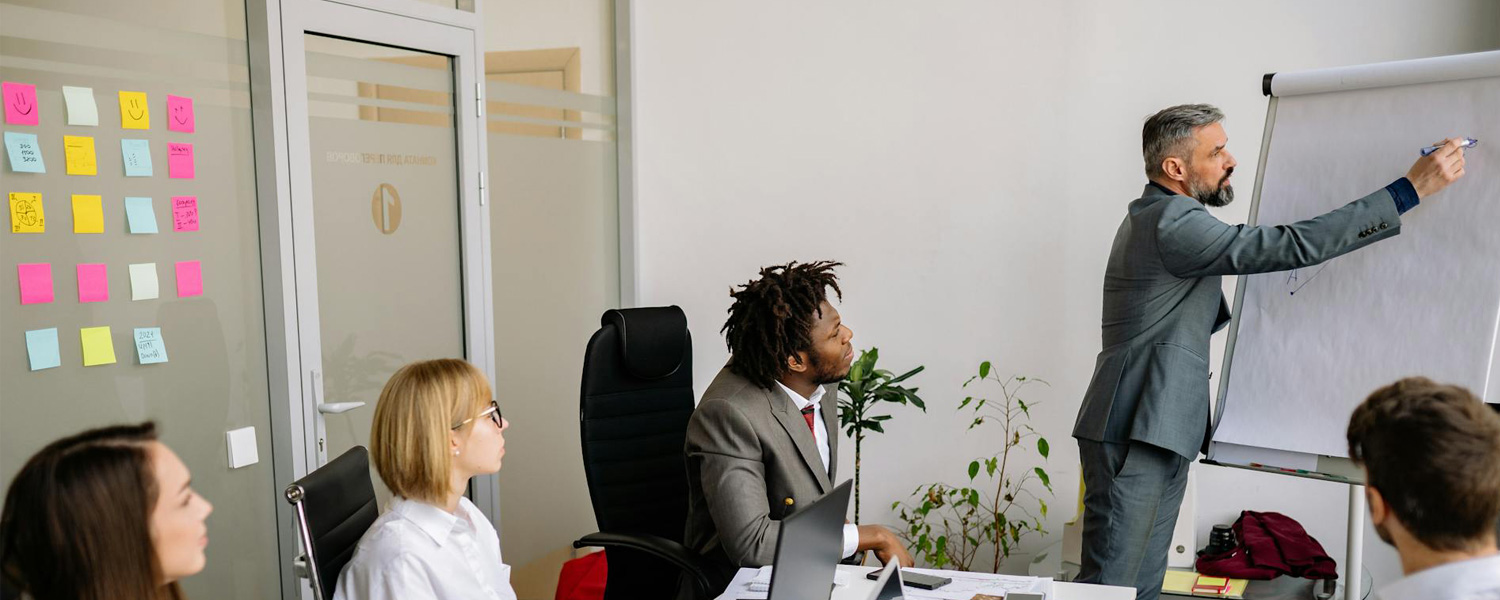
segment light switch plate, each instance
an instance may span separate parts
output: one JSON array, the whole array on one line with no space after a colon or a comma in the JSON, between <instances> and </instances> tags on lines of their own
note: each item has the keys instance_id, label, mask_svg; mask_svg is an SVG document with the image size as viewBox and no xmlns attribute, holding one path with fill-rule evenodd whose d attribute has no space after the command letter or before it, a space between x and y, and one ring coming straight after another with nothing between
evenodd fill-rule
<instances>
[{"instance_id":1,"label":"light switch plate","mask_svg":"<svg viewBox=\"0 0 1500 600\"><path fill-rule=\"evenodd\" d=\"M246 427L226 432L229 464L230 468L239 468L255 464L259 462L257 444L254 427Z\"/></svg>"}]
</instances>

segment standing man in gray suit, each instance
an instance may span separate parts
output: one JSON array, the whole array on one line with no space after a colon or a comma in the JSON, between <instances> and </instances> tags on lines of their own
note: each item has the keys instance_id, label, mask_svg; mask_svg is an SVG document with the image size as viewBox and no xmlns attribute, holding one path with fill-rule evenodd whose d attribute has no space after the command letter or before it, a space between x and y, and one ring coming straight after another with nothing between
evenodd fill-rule
<instances>
[{"instance_id":1,"label":"standing man in gray suit","mask_svg":"<svg viewBox=\"0 0 1500 600\"><path fill-rule=\"evenodd\" d=\"M838 449L837 383L847 375L853 358L852 333L825 295L829 287L842 298L833 269L841 263L826 262L794 263L761 269L760 278L731 291L734 301L723 329L732 358L709 385L689 422L685 446L689 475L689 511L685 535L686 545L704 556L716 569L720 585L726 584L738 568L772 565L782 520L833 489ZM882 562L899 561L903 567L914 563L898 538L887 529L876 525L844 526L844 556L871 549Z\"/></svg>"},{"instance_id":2,"label":"standing man in gray suit","mask_svg":"<svg viewBox=\"0 0 1500 600\"><path fill-rule=\"evenodd\" d=\"M1185 488L1189 464L1209 441L1209 337L1229 323L1230 311L1221 293L1221 277L1295 269L1314 265L1399 234L1402 214L1464 174L1464 156L1457 139L1445 140L1441 149L1416 161L1405 177L1329 213L1290 225L1266 226L1229 225L1213 217L1204 207L1224 207L1234 198L1229 179L1236 165L1221 123L1224 114L1211 105L1172 106L1148 118L1143 129L1143 153L1149 182L1140 198L1130 203L1114 240L1103 284L1102 349L1075 423L1086 488L1082 564L1078 581L1136 587L1138 600L1157 600L1162 586L1171 538Z\"/></svg>"}]
</instances>

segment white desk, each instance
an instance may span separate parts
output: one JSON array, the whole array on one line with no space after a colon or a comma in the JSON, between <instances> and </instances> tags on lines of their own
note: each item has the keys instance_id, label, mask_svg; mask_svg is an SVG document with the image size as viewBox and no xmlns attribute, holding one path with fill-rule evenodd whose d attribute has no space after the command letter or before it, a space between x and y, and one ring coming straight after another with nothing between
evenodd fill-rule
<instances>
[{"instance_id":1,"label":"white desk","mask_svg":"<svg viewBox=\"0 0 1500 600\"><path fill-rule=\"evenodd\" d=\"M1054 597L1047 600L1133 600L1136 595L1133 588L1064 582L1053 582ZM839 565L837 569L850 573L851 585L836 587L832 595L832 600L863 600L869 597L874 588L875 583L864 576L877 567L843 565ZM754 576L756 569L745 568L740 570L723 595L719 596L718 600L736 600L743 589L744 583Z\"/></svg>"}]
</instances>

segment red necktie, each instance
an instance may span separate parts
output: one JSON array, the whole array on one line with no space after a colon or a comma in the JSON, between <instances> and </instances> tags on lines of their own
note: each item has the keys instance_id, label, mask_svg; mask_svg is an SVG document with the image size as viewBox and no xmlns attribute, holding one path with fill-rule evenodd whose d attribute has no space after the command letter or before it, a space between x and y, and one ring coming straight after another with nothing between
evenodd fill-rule
<instances>
[{"instance_id":1,"label":"red necktie","mask_svg":"<svg viewBox=\"0 0 1500 600\"><path fill-rule=\"evenodd\" d=\"M814 427L814 412L815 408L812 404L800 411L810 430L814 435L816 439L816 435Z\"/></svg>"}]
</instances>

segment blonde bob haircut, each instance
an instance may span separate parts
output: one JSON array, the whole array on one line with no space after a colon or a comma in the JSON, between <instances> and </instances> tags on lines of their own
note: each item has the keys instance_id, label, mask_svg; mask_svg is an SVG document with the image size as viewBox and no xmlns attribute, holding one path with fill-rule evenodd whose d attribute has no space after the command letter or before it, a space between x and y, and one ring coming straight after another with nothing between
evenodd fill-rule
<instances>
[{"instance_id":1,"label":"blonde bob haircut","mask_svg":"<svg viewBox=\"0 0 1500 600\"><path fill-rule=\"evenodd\" d=\"M492 399L490 385L482 372L468 362L457 359L438 359L409 364L398 370L384 386L375 409L370 438L372 459L385 485L395 494L409 499L439 504L447 498L451 484L450 432L461 422L478 414ZM463 427L472 427L477 421L472 421Z\"/></svg>"}]
</instances>

